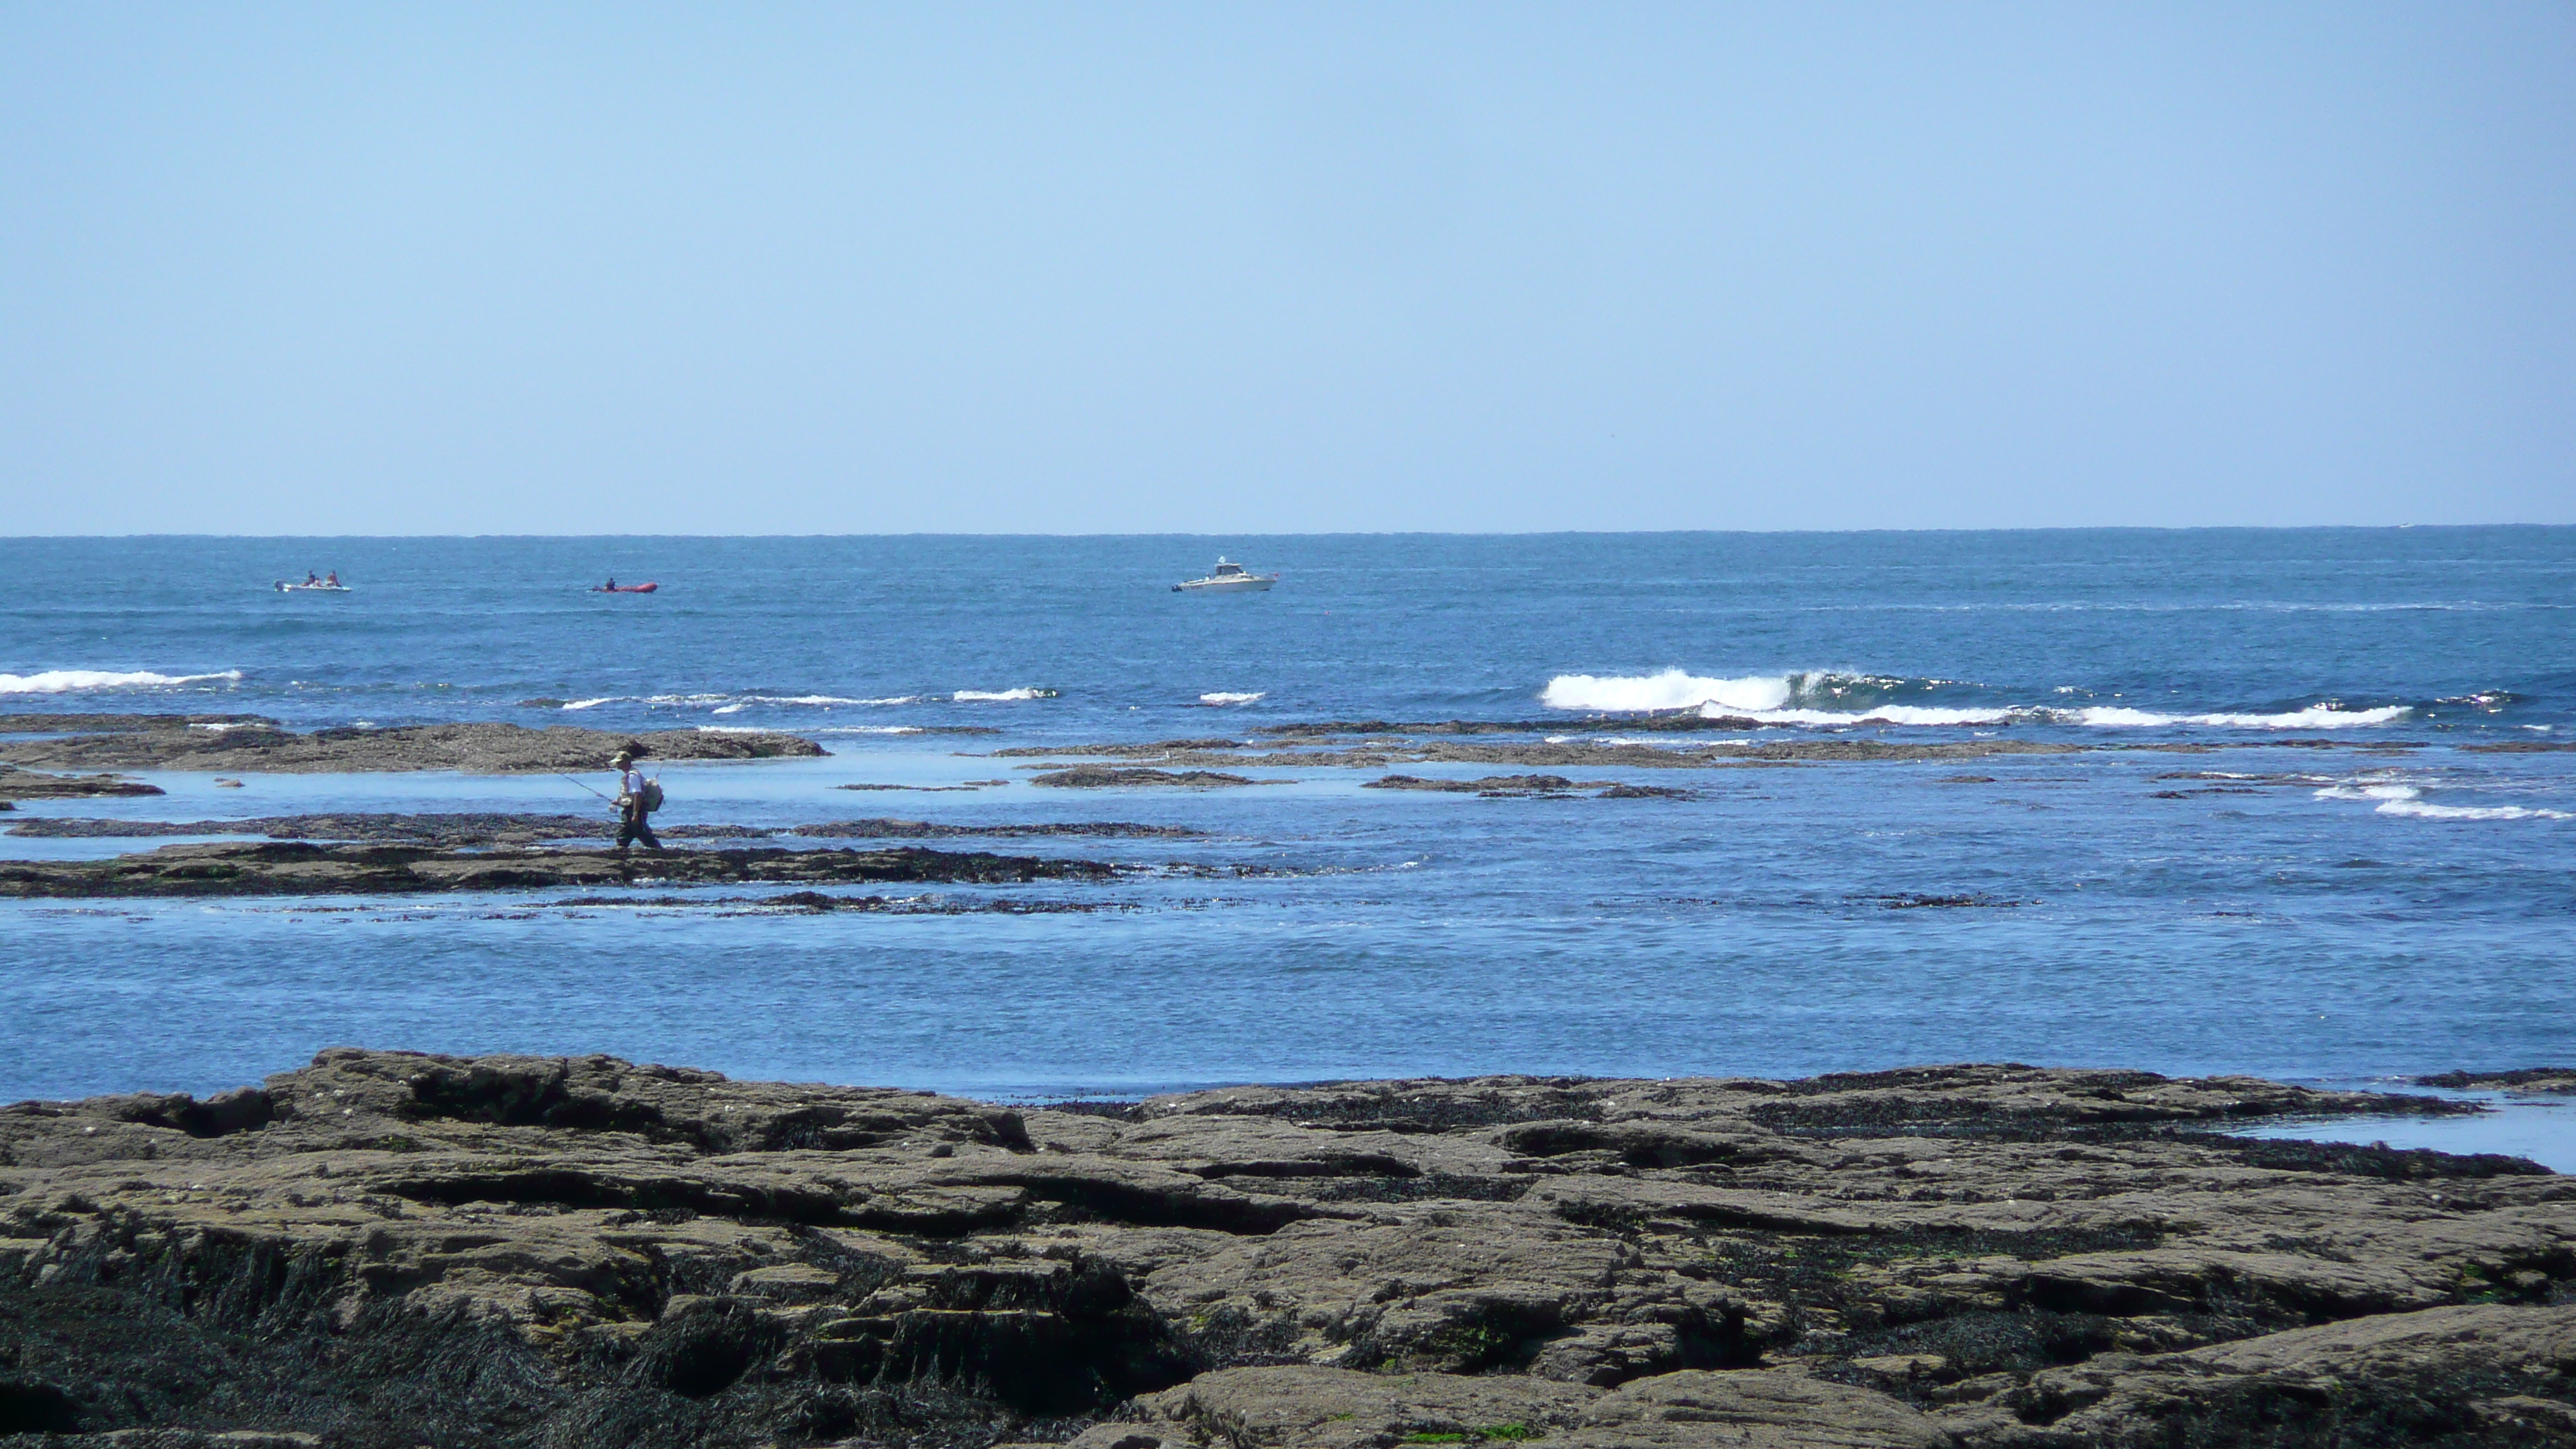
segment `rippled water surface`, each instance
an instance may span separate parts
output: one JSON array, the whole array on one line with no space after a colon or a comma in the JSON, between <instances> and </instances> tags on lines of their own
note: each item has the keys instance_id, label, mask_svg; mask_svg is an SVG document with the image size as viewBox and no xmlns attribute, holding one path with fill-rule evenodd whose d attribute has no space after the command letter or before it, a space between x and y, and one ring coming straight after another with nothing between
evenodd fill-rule
<instances>
[{"instance_id":1,"label":"rippled water surface","mask_svg":"<svg viewBox=\"0 0 2576 1449\"><path fill-rule=\"evenodd\" d=\"M669 822L780 825L886 814L962 824L1107 819L1190 825L1207 838L995 843L1145 866L1115 883L927 891L933 897L1103 906L1080 914L801 915L710 905L557 907L548 898L0 904L0 1097L232 1085L341 1042L442 1050L607 1051L752 1075L1043 1094L1245 1080L1486 1071L1775 1074L1978 1057L2344 1078L2576 1059L2576 755L2544 747L2576 741L2576 529L1201 539L0 540L0 710L256 711L300 726L472 719L621 728L789 728L835 752L821 761L668 767ZM1383 770L1256 768L1264 786L1205 792L1034 790L1008 747L1226 736L1309 720L1545 720L1536 738L2042 740L2095 746L2077 754L1734 768L1551 768L1555 774L1695 789L1697 799L1494 798L1360 789ZM171 771L160 799L26 803L18 814L184 820L330 809L595 811L597 801L553 777L252 776L242 791ZM1284 578L1267 595L1175 595L1219 550ZM1701 708L1752 723L1718 735L1621 734L1620 710ZM162 843L0 836L0 855L93 856ZM350 594L279 594L270 580L336 568ZM1507 765L1398 765L1413 775L1518 773ZM584 592L609 575L661 586L649 597ZM834 787L1015 782L944 794Z\"/></svg>"}]
</instances>

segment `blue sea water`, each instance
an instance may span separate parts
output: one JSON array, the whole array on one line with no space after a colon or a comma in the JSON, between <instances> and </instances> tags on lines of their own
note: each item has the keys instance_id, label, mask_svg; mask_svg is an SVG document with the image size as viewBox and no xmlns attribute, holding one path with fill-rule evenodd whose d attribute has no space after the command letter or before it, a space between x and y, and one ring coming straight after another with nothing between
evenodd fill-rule
<instances>
[{"instance_id":1,"label":"blue sea water","mask_svg":"<svg viewBox=\"0 0 2576 1449\"><path fill-rule=\"evenodd\" d=\"M1156 866L1113 884L978 888L960 895L1112 904L1085 914L805 915L698 906L558 908L542 894L392 901L0 902L0 1098L236 1085L342 1042L441 1051L607 1052L751 1075L1042 1097L1238 1081L1492 1072L1773 1075L1983 1058L2336 1079L2576 1059L2576 753L2481 747L2576 743L2576 528L1746 535L0 540L0 709L262 712L298 726L460 720L803 731L834 752L824 760L666 767L670 823L791 824L885 814L957 823L1112 819L1196 826L1204 841L1045 839L1006 847ZM1497 799L1361 789L1379 770L1262 768L1257 789L1034 790L1005 748L1226 735L1312 720L1538 720L1570 739L1622 738L1617 710L1699 704L1761 722L1727 739L2060 740L2107 748L2072 754L1741 769L1553 770L1699 790L1699 799ZM186 772L147 772L165 798L24 804L20 813L166 819L364 809L598 810L564 779L417 774L254 776L238 791ZM1176 595L1220 551L1284 579L1266 595ZM0 855L96 855L162 843L0 836ZM350 594L279 594L308 569L337 569ZM2277 778L2219 795L2178 771ZM607 576L660 585L645 597L585 592ZM931 794L836 786L1015 783ZM1975 897L1970 907L1890 908L1899 896ZM1408 774L1519 773L1506 766L1405 765Z\"/></svg>"}]
</instances>

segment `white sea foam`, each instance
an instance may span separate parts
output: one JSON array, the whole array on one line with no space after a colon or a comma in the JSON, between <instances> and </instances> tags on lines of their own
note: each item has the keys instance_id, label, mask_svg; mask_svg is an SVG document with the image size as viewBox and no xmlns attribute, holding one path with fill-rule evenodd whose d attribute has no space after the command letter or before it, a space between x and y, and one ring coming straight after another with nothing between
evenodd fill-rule
<instances>
[{"instance_id":1,"label":"white sea foam","mask_svg":"<svg viewBox=\"0 0 2576 1449\"><path fill-rule=\"evenodd\" d=\"M2532 819L2565 820L2576 817L2568 812L2547 809L2512 806L2477 807L2449 806L2414 799L2384 802L2374 813L2388 815L2441 820L2513 820Z\"/></svg>"},{"instance_id":2,"label":"white sea foam","mask_svg":"<svg viewBox=\"0 0 2576 1449\"><path fill-rule=\"evenodd\" d=\"M1247 704L1262 699L1266 692L1208 692L1200 695L1199 699L1202 704L1217 706Z\"/></svg>"},{"instance_id":3,"label":"white sea foam","mask_svg":"<svg viewBox=\"0 0 2576 1449\"><path fill-rule=\"evenodd\" d=\"M1879 706L1863 711L1838 711L1799 709L1740 711L1711 704L1700 707L1703 718L1749 718L1761 723L1842 726L1875 723L1926 726L1958 726L2008 723L2033 712L1999 708L1985 709L1960 709L1897 705Z\"/></svg>"},{"instance_id":4,"label":"white sea foam","mask_svg":"<svg viewBox=\"0 0 2576 1449\"><path fill-rule=\"evenodd\" d=\"M755 705L794 707L827 707L845 705L899 705L920 702L921 696L873 698L810 694L791 696L715 693L665 694L645 696L607 696L568 701L559 707L565 710L586 710L606 704L640 702L652 706L671 708L708 708L714 715L733 715Z\"/></svg>"},{"instance_id":5,"label":"white sea foam","mask_svg":"<svg viewBox=\"0 0 2576 1449\"><path fill-rule=\"evenodd\" d=\"M718 714L733 713L752 705L819 707L909 702L909 697L901 700L881 700L813 694L794 696L749 695L738 697L714 710Z\"/></svg>"},{"instance_id":6,"label":"white sea foam","mask_svg":"<svg viewBox=\"0 0 2576 1449\"><path fill-rule=\"evenodd\" d=\"M850 734L903 735L925 733L924 727L905 725L883 725L879 726L838 726L816 728L798 731L809 734Z\"/></svg>"},{"instance_id":7,"label":"white sea foam","mask_svg":"<svg viewBox=\"0 0 2576 1449\"><path fill-rule=\"evenodd\" d=\"M1541 691L1540 702L1548 708L1624 712L1695 710L1704 718L1743 717L1763 724L1839 727L1874 724L1925 727L1993 726L2026 722L2110 728L2196 726L2245 729L2334 729L2382 725L2408 716L2410 707L2399 705L2353 710L2331 701L2279 713L2222 712L2177 713L2118 706L1989 705L1970 707L1862 702L1876 692L1905 687L1925 689L1957 683L1949 680L1914 680L1829 672L1801 672L1774 676L1702 677L1674 668L1646 676L1558 675ZM2057 694L2078 692L2075 686L2058 686Z\"/></svg>"},{"instance_id":8,"label":"white sea foam","mask_svg":"<svg viewBox=\"0 0 2576 1449\"><path fill-rule=\"evenodd\" d=\"M143 671L127 672L84 670L54 670L25 675L0 673L0 694L38 694L98 690L169 687L217 681L234 682L244 677L239 669L218 672L175 676Z\"/></svg>"},{"instance_id":9,"label":"white sea foam","mask_svg":"<svg viewBox=\"0 0 2576 1449\"><path fill-rule=\"evenodd\" d=\"M2421 791L2419 787L2401 784L2365 784L2361 785L2333 785L2315 791L2313 798L2328 800L2367 801L2411 801L2420 798Z\"/></svg>"},{"instance_id":10,"label":"white sea foam","mask_svg":"<svg viewBox=\"0 0 2576 1449\"><path fill-rule=\"evenodd\" d=\"M1557 709L1631 712L1667 711L1721 704L1731 711L1777 710L1789 702L1793 692L1793 676L1753 676L1729 679L1693 676L1675 667L1648 676L1558 675L1549 681L1539 699L1543 706Z\"/></svg>"},{"instance_id":11,"label":"white sea foam","mask_svg":"<svg viewBox=\"0 0 2576 1449\"><path fill-rule=\"evenodd\" d=\"M957 690L949 697L955 702L1000 702L1034 700L1053 696L1054 691L1031 688L1017 688L1000 691Z\"/></svg>"},{"instance_id":12,"label":"white sea foam","mask_svg":"<svg viewBox=\"0 0 2576 1449\"><path fill-rule=\"evenodd\" d=\"M2393 722L2411 713L2408 706L2388 706L2354 711L2332 703L2320 703L2292 712L2265 714L2239 713L2169 714L2122 707L2091 707L2073 712L2075 723L2103 727L2142 727L2183 725L2268 729L2330 729L2372 726Z\"/></svg>"},{"instance_id":13,"label":"white sea foam","mask_svg":"<svg viewBox=\"0 0 2576 1449\"><path fill-rule=\"evenodd\" d=\"M2440 820L2512 820L2535 819L2562 820L2576 818L2568 812L2543 808L2514 806L2461 806L2440 804L2423 800L2420 787L2401 784L2335 785L2314 791L2314 799L2378 802L2373 813L2398 817Z\"/></svg>"}]
</instances>

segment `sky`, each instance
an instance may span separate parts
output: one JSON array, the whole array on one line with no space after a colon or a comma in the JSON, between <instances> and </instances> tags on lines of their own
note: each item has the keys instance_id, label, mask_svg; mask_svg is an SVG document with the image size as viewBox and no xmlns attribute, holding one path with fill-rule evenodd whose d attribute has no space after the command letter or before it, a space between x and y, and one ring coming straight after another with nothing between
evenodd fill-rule
<instances>
[{"instance_id":1,"label":"sky","mask_svg":"<svg viewBox=\"0 0 2576 1449\"><path fill-rule=\"evenodd\" d=\"M661 533L1529 531L2576 522L2576 3L982 5L12 4L0 7L0 533Z\"/></svg>"}]
</instances>

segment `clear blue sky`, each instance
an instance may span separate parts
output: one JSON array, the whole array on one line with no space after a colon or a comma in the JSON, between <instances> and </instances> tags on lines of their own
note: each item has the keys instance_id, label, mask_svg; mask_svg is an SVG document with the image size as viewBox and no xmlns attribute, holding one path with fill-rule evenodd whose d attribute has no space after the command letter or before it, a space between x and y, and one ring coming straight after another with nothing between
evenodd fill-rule
<instances>
[{"instance_id":1,"label":"clear blue sky","mask_svg":"<svg viewBox=\"0 0 2576 1449\"><path fill-rule=\"evenodd\" d=\"M671 532L1507 530L2576 521L2576 4L2415 4L563 6L18 3L0 9L0 532Z\"/></svg>"}]
</instances>

